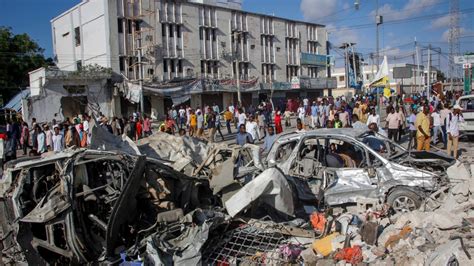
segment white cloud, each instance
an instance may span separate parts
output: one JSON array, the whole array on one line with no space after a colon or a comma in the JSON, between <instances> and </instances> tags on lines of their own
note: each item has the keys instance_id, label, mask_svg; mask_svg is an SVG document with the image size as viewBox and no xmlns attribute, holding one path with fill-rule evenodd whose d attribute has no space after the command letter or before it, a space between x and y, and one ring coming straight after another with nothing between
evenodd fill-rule
<instances>
[{"instance_id":1,"label":"white cloud","mask_svg":"<svg viewBox=\"0 0 474 266\"><path fill-rule=\"evenodd\" d=\"M327 16L336 12L337 4L337 0L302 0L300 5L300 9L303 14L303 17L307 20L312 21L316 21Z\"/></svg>"},{"instance_id":2,"label":"white cloud","mask_svg":"<svg viewBox=\"0 0 474 266\"><path fill-rule=\"evenodd\" d=\"M432 29L436 29L449 27L450 21L450 17L449 15L445 15L445 16L440 17L434 20L432 20L430 27Z\"/></svg>"},{"instance_id":3,"label":"white cloud","mask_svg":"<svg viewBox=\"0 0 474 266\"><path fill-rule=\"evenodd\" d=\"M338 27L333 24L326 25L329 33L329 40L333 45L338 46L345 42L350 42L359 43L359 34L356 30L349 28L342 26L344 27Z\"/></svg>"},{"instance_id":4,"label":"white cloud","mask_svg":"<svg viewBox=\"0 0 474 266\"><path fill-rule=\"evenodd\" d=\"M459 30L459 36L468 35L474 33L474 31L472 30L461 27ZM448 42L449 41L450 31L448 28L447 30L443 32L442 36L442 40L446 42Z\"/></svg>"},{"instance_id":5,"label":"white cloud","mask_svg":"<svg viewBox=\"0 0 474 266\"><path fill-rule=\"evenodd\" d=\"M409 0L403 7L399 9L395 8L390 4L385 4L379 7L379 15L383 15L387 18L398 20L399 19L404 19L421 13L431 6L441 1L442 0ZM375 16L375 10L371 11L371 16Z\"/></svg>"}]
</instances>

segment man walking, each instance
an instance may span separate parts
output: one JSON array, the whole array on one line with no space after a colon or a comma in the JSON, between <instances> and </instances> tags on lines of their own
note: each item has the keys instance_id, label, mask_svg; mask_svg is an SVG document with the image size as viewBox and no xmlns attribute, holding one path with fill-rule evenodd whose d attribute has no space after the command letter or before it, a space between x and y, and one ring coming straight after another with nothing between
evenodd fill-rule
<instances>
[{"instance_id":1,"label":"man walking","mask_svg":"<svg viewBox=\"0 0 474 266\"><path fill-rule=\"evenodd\" d=\"M380 122L380 117L378 114L377 115L374 107L371 111L371 113L368 118L366 123L368 126L373 123L375 123L379 128Z\"/></svg>"},{"instance_id":2,"label":"man walking","mask_svg":"<svg viewBox=\"0 0 474 266\"><path fill-rule=\"evenodd\" d=\"M419 151L423 150L428 151L430 150L430 123L429 110L429 106L425 105L422 109L424 109L416 116L415 126L417 130L417 150Z\"/></svg>"},{"instance_id":3,"label":"man walking","mask_svg":"<svg viewBox=\"0 0 474 266\"><path fill-rule=\"evenodd\" d=\"M390 108L390 112L387 116L386 121L386 126L388 129L388 138L392 140L396 141L397 137L397 135L400 123L400 118L398 114L396 112L395 114L395 109L392 107L388 107Z\"/></svg>"},{"instance_id":4,"label":"man walking","mask_svg":"<svg viewBox=\"0 0 474 266\"><path fill-rule=\"evenodd\" d=\"M300 106L297 110L298 116L299 118L302 122L304 125L305 113L306 113L305 109L301 103Z\"/></svg>"},{"instance_id":5,"label":"man walking","mask_svg":"<svg viewBox=\"0 0 474 266\"><path fill-rule=\"evenodd\" d=\"M224 113L224 118L225 120L228 133L229 134L231 134L232 133L231 128L231 124L233 116L233 114L230 110L230 105L229 107Z\"/></svg>"},{"instance_id":6,"label":"man walking","mask_svg":"<svg viewBox=\"0 0 474 266\"><path fill-rule=\"evenodd\" d=\"M311 107L311 126L313 129L316 128L317 124L318 116L318 106L317 106L315 101L313 101L313 103Z\"/></svg>"},{"instance_id":7,"label":"man walking","mask_svg":"<svg viewBox=\"0 0 474 266\"><path fill-rule=\"evenodd\" d=\"M451 155L451 151L453 151L453 158L457 158L458 154L458 150L459 134L460 136L459 129L459 124L460 122L464 122L464 120L463 116L461 112L461 108L457 103L453 108L453 113L448 115L448 116L446 120L446 128L448 136L447 147L447 152L450 157Z\"/></svg>"},{"instance_id":8,"label":"man walking","mask_svg":"<svg viewBox=\"0 0 474 266\"><path fill-rule=\"evenodd\" d=\"M254 142L253 138L252 137L249 133L246 132L245 124L241 124L239 127L239 131L237 135L236 136L236 142L239 146L243 146L248 143L253 144Z\"/></svg>"},{"instance_id":9,"label":"man walking","mask_svg":"<svg viewBox=\"0 0 474 266\"><path fill-rule=\"evenodd\" d=\"M431 115L431 117L433 121L433 135L432 139L433 145L436 145L438 141L438 137L439 133L443 134L441 128L441 119L440 115L439 110L437 107L434 112ZM444 137L441 138L444 139Z\"/></svg>"},{"instance_id":10,"label":"man walking","mask_svg":"<svg viewBox=\"0 0 474 266\"><path fill-rule=\"evenodd\" d=\"M446 102L443 106L443 107L440 112L441 127L442 131L443 137L444 148L447 148L447 133L446 122L446 118L451 114L451 110L449 108L449 104L447 103Z\"/></svg>"}]
</instances>

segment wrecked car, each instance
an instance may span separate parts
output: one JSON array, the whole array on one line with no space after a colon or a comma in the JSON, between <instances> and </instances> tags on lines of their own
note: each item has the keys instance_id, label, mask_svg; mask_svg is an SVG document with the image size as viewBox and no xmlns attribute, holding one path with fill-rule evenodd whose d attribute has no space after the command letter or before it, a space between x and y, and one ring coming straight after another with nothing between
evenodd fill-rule
<instances>
[{"instance_id":1,"label":"wrecked car","mask_svg":"<svg viewBox=\"0 0 474 266\"><path fill-rule=\"evenodd\" d=\"M441 153L429 152L408 151L401 146L379 135L374 135L355 129L345 128L343 129L321 129L305 132L284 134L277 139L267 157L267 166L276 166L289 176L305 180L309 183L314 194L318 196L318 200L323 201L330 206L356 203L369 200L388 203L396 211L404 211L418 209L427 193L435 191L441 186L449 182L447 173L464 167L453 158L445 156Z\"/></svg>"},{"instance_id":2,"label":"wrecked car","mask_svg":"<svg viewBox=\"0 0 474 266\"><path fill-rule=\"evenodd\" d=\"M191 211L200 208L220 205L215 200L207 180L189 177L154 159L121 153L80 149L67 151L28 161L13 161L8 165L0 182L0 207L3 259L7 263L16 263L27 262L34 265L57 264L79 264L91 262L117 263L122 261L121 254L137 254L146 245L140 241L150 235L159 224L175 222Z\"/></svg>"}]
</instances>

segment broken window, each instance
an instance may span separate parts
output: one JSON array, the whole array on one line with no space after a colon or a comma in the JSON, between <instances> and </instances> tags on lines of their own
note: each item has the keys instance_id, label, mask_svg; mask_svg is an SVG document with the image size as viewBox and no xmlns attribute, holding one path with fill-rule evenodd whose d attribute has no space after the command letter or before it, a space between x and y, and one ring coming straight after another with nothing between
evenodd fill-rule
<instances>
[{"instance_id":1,"label":"broken window","mask_svg":"<svg viewBox=\"0 0 474 266\"><path fill-rule=\"evenodd\" d=\"M286 161L290 156L293 150L297 143L297 140L293 140L293 141L288 142L280 145L277 150L275 159L277 163L280 162Z\"/></svg>"}]
</instances>

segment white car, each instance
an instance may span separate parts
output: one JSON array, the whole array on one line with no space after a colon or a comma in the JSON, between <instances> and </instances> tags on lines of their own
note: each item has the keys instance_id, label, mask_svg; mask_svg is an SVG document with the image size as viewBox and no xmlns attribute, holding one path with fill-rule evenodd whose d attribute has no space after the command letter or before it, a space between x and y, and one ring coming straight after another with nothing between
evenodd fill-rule
<instances>
[{"instance_id":1,"label":"white car","mask_svg":"<svg viewBox=\"0 0 474 266\"><path fill-rule=\"evenodd\" d=\"M451 179L450 172L467 172L465 166L458 163L455 159L440 152L410 151L390 140L380 135L376 136L366 132L351 128L321 129L299 133L289 133L280 135L273 145L267 157L268 167L277 166L284 174L307 183L317 201L322 200L329 206L348 204L354 204L363 200L377 200L388 203L396 211L409 211L419 208L424 198L444 185Z\"/></svg>"},{"instance_id":2,"label":"white car","mask_svg":"<svg viewBox=\"0 0 474 266\"><path fill-rule=\"evenodd\" d=\"M461 135L464 135L468 137L470 141L474 141L474 95L466 95L460 97L457 102L462 108L462 113L465 121L458 126L460 127Z\"/></svg>"}]
</instances>

